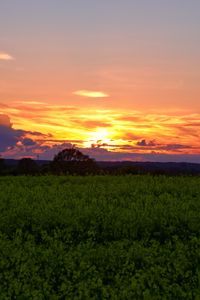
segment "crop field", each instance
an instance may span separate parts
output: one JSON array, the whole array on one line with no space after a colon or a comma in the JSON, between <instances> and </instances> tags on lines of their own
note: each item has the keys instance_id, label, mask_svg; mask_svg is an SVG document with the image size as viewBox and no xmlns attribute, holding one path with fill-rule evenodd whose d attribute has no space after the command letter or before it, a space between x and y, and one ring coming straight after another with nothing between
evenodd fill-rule
<instances>
[{"instance_id":1,"label":"crop field","mask_svg":"<svg viewBox=\"0 0 200 300\"><path fill-rule=\"evenodd\" d=\"M74 176L0 177L0 300L13 299L129 299L133 300L142 299L188 299L200 299L200 177L174 177L142 175L128 176L88 176L82 177Z\"/></svg>"}]
</instances>

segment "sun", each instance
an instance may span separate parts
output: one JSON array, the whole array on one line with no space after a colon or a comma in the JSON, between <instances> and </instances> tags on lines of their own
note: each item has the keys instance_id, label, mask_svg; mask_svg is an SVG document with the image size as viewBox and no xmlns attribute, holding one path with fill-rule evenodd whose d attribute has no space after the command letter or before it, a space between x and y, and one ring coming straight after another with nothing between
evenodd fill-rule
<instances>
[{"instance_id":1,"label":"sun","mask_svg":"<svg viewBox=\"0 0 200 300\"><path fill-rule=\"evenodd\" d=\"M107 139L108 139L108 135L109 135L108 131L105 129L99 128L101 129L96 130L98 131L92 132L91 133L91 139L93 139L95 141L101 141L99 140L103 141Z\"/></svg>"},{"instance_id":2,"label":"sun","mask_svg":"<svg viewBox=\"0 0 200 300\"><path fill-rule=\"evenodd\" d=\"M91 147L92 144L108 144L110 142L109 133L107 129L103 128L99 128L95 131L89 132L86 141L84 142L84 146L87 147Z\"/></svg>"}]
</instances>

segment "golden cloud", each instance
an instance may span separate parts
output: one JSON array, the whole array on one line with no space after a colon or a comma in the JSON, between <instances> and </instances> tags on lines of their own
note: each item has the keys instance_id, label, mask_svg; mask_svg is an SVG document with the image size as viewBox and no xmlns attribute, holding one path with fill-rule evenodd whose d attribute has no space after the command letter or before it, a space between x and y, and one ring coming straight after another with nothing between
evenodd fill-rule
<instances>
[{"instance_id":1,"label":"golden cloud","mask_svg":"<svg viewBox=\"0 0 200 300\"><path fill-rule=\"evenodd\" d=\"M45 104L41 105L42 102L32 101L13 102L11 106L0 103L1 117L0 123L8 123L2 115L9 115L12 121L14 130L30 131L30 127L33 132L40 132L46 136L39 138L27 137L36 140L40 139L42 146L58 144L65 142L67 136L67 141L74 143L79 146L87 148L94 144L99 148L102 145L109 150L126 152L133 151L140 153L150 153L153 151L158 151L167 154L171 153L200 154L199 140L200 132L200 114L177 114L171 115L167 113L159 112L155 113L149 112L112 109L102 109L96 108L88 109L88 107L77 107L61 105ZM52 135L50 142L48 133Z\"/></svg>"},{"instance_id":2,"label":"golden cloud","mask_svg":"<svg viewBox=\"0 0 200 300\"><path fill-rule=\"evenodd\" d=\"M9 54L4 52L0 52L0 60L13 60L14 58Z\"/></svg>"},{"instance_id":3,"label":"golden cloud","mask_svg":"<svg viewBox=\"0 0 200 300\"><path fill-rule=\"evenodd\" d=\"M79 91L76 91L72 94L79 96L93 98L102 98L109 97L109 95L103 92L99 91L82 90L77 90Z\"/></svg>"}]
</instances>

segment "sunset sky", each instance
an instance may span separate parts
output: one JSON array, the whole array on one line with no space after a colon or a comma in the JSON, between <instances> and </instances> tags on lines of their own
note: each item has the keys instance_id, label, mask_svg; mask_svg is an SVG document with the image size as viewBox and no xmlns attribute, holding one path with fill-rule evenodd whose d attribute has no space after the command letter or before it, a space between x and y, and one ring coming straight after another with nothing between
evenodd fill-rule
<instances>
[{"instance_id":1,"label":"sunset sky","mask_svg":"<svg viewBox=\"0 0 200 300\"><path fill-rule=\"evenodd\" d=\"M30 157L44 159L52 159L55 154L62 149L74 146L98 160L175 161L200 162L200 0L194 0L33 0L0 0L0 153L2 157L9 158Z\"/></svg>"}]
</instances>

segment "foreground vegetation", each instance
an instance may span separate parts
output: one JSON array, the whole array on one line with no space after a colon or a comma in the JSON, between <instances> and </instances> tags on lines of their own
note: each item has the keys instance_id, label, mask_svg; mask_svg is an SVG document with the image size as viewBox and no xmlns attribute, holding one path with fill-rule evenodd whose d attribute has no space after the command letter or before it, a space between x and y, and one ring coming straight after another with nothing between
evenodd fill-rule
<instances>
[{"instance_id":1,"label":"foreground vegetation","mask_svg":"<svg viewBox=\"0 0 200 300\"><path fill-rule=\"evenodd\" d=\"M17 177L0 177L0 299L157 299L200 299L200 177L132 176L97 176L75 177L71 176Z\"/></svg>"}]
</instances>

